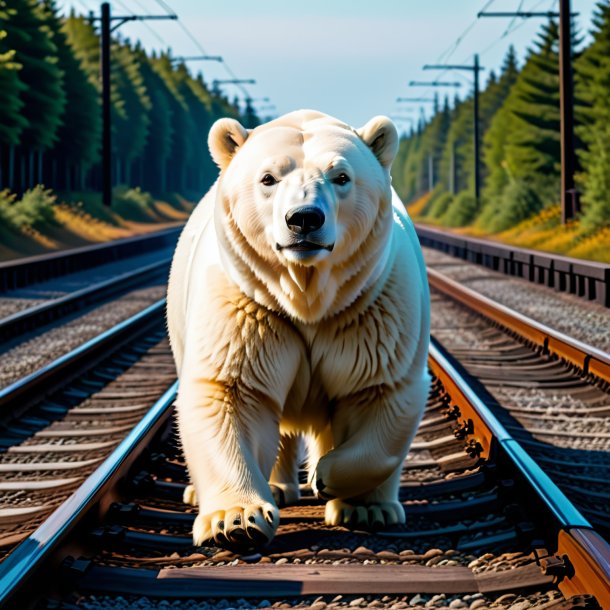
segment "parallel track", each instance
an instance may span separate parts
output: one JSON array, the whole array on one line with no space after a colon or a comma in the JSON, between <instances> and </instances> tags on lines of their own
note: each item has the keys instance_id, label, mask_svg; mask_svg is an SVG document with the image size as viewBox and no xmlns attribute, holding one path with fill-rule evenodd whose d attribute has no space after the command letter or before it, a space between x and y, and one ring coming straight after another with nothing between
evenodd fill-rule
<instances>
[{"instance_id":1,"label":"parallel track","mask_svg":"<svg viewBox=\"0 0 610 610\"><path fill-rule=\"evenodd\" d=\"M62 507L0 565L3 601L10 607L29 608L37 599L46 608L112 607L118 600L148 598L152 607L160 599L206 599L212 604L240 597L258 605L263 600L280 600L292 605L321 596L319 602L339 594L353 607L374 603L380 607L407 596L425 600L441 594L456 607L468 607L462 600L526 599L554 609L603 607L610 598L610 548L505 429L437 347L432 344L430 364L435 380L425 417L404 470L401 492L408 516L407 525L372 534L322 525L323 506L306 494L298 506L283 508L279 533L267 548L243 557L215 547L192 548L189 531L195 514L180 502L187 475L173 434L171 416L175 385L161 398L112 455Z\"/></svg>"},{"instance_id":2,"label":"parallel track","mask_svg":"<svg viewBox=\"0 0 610 610\"><path fill-rule=\"evenodd\" d=\"M161 300L22 379L0 390L0 559L31 533L111 452L175 379L175 369L166 339L164 322L165 300Z\"/></svg>"},{"instance_id":3,"label":"parallel track","mask_svg":"<svg viewBox=\"0 0 610 610\"><path fill-rule=\"evenodd\" d=\"M435 333L477 386L477 390L503 423L569 498L606 537L610 537L610 494L607 489L610 475L610 355L564 335L505 307L457 283L430 268L428 274L432 292L434 317L438 317Z\"/></svg>"},{"instance_id":4,"label":"parallel track","mask_svg":"<svg viewBox=\"0 0 610 610\"><path fill-rule=\"evenodd\" d=\"M167 275L171 261L171 255L181 229L177 227L151 234L59 252L0 263L0 309L5 317L0 317L0 343L5 342L85 308Z\"/></svg>"}]
</instances>

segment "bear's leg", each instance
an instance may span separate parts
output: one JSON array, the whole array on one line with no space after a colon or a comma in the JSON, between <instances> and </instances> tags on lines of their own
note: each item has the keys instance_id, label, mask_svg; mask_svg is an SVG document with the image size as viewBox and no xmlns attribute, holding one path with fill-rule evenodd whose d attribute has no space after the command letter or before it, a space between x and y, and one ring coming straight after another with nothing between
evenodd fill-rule
<instances>
[{"instance_id":1,"label":"bear's leg","mask_svg":"<svg viewBox=\"0 0 610 610\"><path fill-rule=\"evenodd\" d=\"M325 508L325 522L330 525L340 525L375 530L391 525L405 523L405 516L404 509L398 498L402 464L380 485L375 489L358 497L343 500L338 498L328 501Z\"/></svg>"},{"instance_id":2,"label":"bear's leg","mask_svg":"<svg viewBox=\"0 0 610 610\"><path fill-rule=\"evenodd\" d=\"M311 485L319 496L327 500L340 499L365 498L379 488L385 490L382 484L391 478L387 484L390 489L397 484L393 477L399 478L399 472L424 410L429 384L427 374L414 381L372 387L338 400L331 424L336 447L320 459Z\"/></svg>"},{"instance_id":3,"label":"bear's leg","mask_svg":"<svg viewBox=\"0 0 610 610\"><path fill-rule=\"evenodd\" d=\"M298 470L302 438L298 435L282 435L280 439L280 447L278 457L270 477L269 481L272 492L277 505L281 507L298 502L300 496L298 474Z\"/></svg>"},{"instance_id":4,"label":"bear's leg","mask_svg":"<svg viewBox=\"0 0 610 610\"><path fill-rule=\"evenodd\" d=\"M189 383L186 379L180 390L177 402L180 432L184 453L200 510L193 527L193 538L195 546L212 539L219 545L248 545L265 543L272 538L279 523L279 513L267 481L276 458L279 439L278 413L268 405L246 400L237 405L232 404L231 397L247 392L246 388L228 387L216 382Z\"/></svg>"}]
</instances>

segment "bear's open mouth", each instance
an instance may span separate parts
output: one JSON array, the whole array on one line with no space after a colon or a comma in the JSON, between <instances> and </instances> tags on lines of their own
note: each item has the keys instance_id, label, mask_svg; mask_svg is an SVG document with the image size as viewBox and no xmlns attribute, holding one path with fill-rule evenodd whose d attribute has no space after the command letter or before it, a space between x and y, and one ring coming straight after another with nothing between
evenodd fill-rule
<instances>
[{"instance_id":1,"label":"bear's open mouth","mask_svg":"<svg viewBox=\"0 0 610 610\"><path fill-rule=\"evenodd\" d=\"M279 251L286 249L296 251L314 251L324 249L332 252L334 247L334 243L329 245L327 244L321 244L304 240L286 245L281 245L278 243L276 243L276 249Z\"/></svg>"}]
</instances>

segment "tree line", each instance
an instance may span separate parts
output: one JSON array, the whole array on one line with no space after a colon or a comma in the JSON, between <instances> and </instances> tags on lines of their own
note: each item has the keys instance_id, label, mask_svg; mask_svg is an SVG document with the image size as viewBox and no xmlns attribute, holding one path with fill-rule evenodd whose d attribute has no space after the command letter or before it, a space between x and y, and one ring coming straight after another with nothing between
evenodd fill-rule
<instances>
[{"instance_id":1,"label":"tree line","mask_svg":"<svg viewBox=\"0 0 610 610\"><path fill-rule=\"evenodd\" d=\"M94 25L85 18L72 13L66 17L60 16L54 0L0 0L0 188L20 192L40 183L61 191L101 189L101 130L100 40ZM207 150L206 135L211 124L221 116L235 117L251 128L259 121L250 107L242 117L237 101L231 102L218 91L209 89L201 74L193 77L183 63L175 63L169 53L147 54L141 46L126 39L114 38L111 47L111 95L113 178L115 184L137 185L151 192L204 192L218 174Z\"/></svg>"},{"instance_id":2,"label":"tree line","mask_svg":"<svg viewBox=\"0 0 610 610\"><path fill-rule=\"evenodd\" d=\"M474 225L491 232L502 231L560 201L560 171L559 51L558 24L552 19L543 26L522 67L518 67L514 47L508 50L498 76L492 72L480 97L481 168L482 186L481 201L478 207L474 197L473 127L473 98L455 99L452 106L447 98L442 105L436 102L432 118L427 121L421 120L408 136L403 138L393 168L393 184L407 203L431 192L422 214L425 218L450 226ZM586 48L573 54L577 150L579 166L576 178L582 209L579 219L585 230L610 226L610 75L610 0L603 0L596 8L593 20L592 41ZM574 35L573 48L580 42Z\"/></svg>"}]
</instances>

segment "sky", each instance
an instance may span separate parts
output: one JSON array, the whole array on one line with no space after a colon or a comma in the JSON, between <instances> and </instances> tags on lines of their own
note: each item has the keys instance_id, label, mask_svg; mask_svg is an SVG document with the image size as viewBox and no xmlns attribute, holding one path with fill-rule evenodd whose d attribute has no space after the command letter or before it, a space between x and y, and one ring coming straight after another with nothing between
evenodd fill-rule
<instances>
[{"instance_id":1,"label":"sky","mask_svg":"<svg viewBox=\"0 0 610 610\"><path fill-rule=\"evenodd\" d=\"M394 119L401 131L407 131L422 111L430 115L431 103L397 103L396 97L432 97L434 93L465 96L472 90L471 73L455 71L445 73L422 71L424 63L472 64L474 54L479 52L483 84L492 70L498 70L510 44L515 45L521 63L546 19L477 18L478 11L558 11L558 0L292 0L111 0L112 14L164 14L167 6L179 16L179 23L172 21L128 22L121 26L119 34L134 41L138 38L147 49L172 49L173 56L200 55L202 49L208 54L222 56L226 64L208 61L188 63L193 72L201 71L206 81L236 77L256 80L256 84L246 86L247 92L263 115L277 116L301 108L321 110L359 128L375 115L384 114ZM572 12L577 12L577 27L586 44L596 0L572 0ZM57 3L66 10L73 8L78 13L99 12L99 2L92 0L65 0ZM459 82L461 87L409 87L409 81L433 81L441 75L443 81ZM222 88L230 98L244 94L234 84Z\"/></svg>"}]
</instances>

